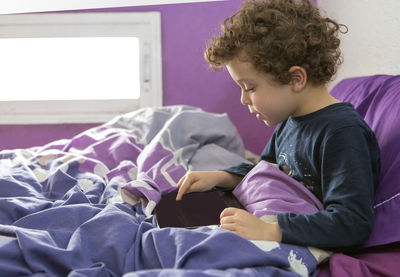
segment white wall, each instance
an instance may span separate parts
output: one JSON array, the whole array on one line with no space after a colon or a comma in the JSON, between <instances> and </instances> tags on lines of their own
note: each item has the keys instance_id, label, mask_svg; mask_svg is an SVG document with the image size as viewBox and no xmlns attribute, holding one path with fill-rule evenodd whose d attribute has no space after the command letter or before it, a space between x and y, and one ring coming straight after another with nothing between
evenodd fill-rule
<instances>
[{"instance_id":1,"label":"white wall","mask_svg":"<svg viewBox=\"0 0 400 277\"><path fill-rule=\"evenodd\" d=\"M348 33L341 35L341 47L344 58L344 62L339 69L336 77L328 87L332 87L338 82L344 78L357 76L379 74L400 74L400 0L318 0L318 6L322 13L334 19L348 27Z\"/></svg>"}]
</instances>

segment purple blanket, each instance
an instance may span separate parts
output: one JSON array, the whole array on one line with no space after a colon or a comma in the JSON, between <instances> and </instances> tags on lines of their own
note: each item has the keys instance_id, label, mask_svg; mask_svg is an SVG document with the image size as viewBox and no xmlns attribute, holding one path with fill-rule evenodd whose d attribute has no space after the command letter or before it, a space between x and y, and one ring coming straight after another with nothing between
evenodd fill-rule
<instances>
[{"instance_id":1,"label":"purple blanket","mask_svg":"<svg viewBox=\"0 0 400 277\"><path fill-rule=\"evenodd\" d=\"M57 141L44 146L27 149L6 150L0 152L0 276L213 276L315 276L318 272L318 264L326 255L316 249L265 241L248 241L228 231L213 227L204 227L193 230L173 228L158 229L150 213L163 193L175 188L177 180L188 170L214 170L227 167L244 161L243 143L227 116L207 113L195 108L180 106L158 108L148 108L120 116L103 125L86 131L71 139ZM310 201L301 192L298 197L303 204ZM280 206L273 203L264 207L270 209ZM263 176L253 177L261 181ZM263 210L261 201L257 207ZM286 183L278 178L275 182ZM311 202L316 210L318 206Z\"/></svg>"}]
</instances>

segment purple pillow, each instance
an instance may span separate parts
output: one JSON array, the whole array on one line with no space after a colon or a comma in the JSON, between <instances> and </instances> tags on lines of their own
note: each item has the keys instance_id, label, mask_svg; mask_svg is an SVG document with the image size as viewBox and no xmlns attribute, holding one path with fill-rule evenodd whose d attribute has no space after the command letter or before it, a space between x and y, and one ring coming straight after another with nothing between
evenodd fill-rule
<instances>
[{"instance_id":1,"label":"purple pillow","mask_svg":"<svg viewBox=\"0 0 400 277\"><path fill-rule=\"evenodd\" d=\"M376 246L400 241L400 134L400 76L376 75L377 76L359 77L346 79L338 83L331 92L332 96L343 102L349 102L353 104L358 112L365 120L375 133L381 150L381 168L380 181L375 194L374 208L375 214L375 223L373 231L369 239L363 246L366 247Z\"/></svg>"}]
</instances>

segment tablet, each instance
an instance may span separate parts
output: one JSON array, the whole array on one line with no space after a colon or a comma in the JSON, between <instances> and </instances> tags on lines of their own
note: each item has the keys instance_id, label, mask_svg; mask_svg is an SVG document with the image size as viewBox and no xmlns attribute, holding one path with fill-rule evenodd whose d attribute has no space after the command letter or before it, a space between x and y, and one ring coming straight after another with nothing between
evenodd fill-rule
<instances>
[{"instance_id":1,"label":"tablet","mask_svg":"<svg viewBox=\"0 0 400 277\"><path fill-rule=\"evenodd\" d=\"M231 190L214 189L206 192L197 192L185 194L180 201L176 201L177 190L168 193L163 195L160 201L155 208L154 213L158 224L160 228L171 227L194 228L211 225L220 225L220 215L223 210L228 207L232 207L243 208L243 207L233 194Z\"/></svg>"}]
</instances>

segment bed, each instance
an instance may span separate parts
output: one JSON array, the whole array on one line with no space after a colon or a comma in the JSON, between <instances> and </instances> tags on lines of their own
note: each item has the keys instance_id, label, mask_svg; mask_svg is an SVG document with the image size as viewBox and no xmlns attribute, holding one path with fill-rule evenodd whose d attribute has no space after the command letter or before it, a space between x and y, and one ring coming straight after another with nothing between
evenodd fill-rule
<instances>
[{"instance_id":1,"label":"bed","mask_svg":"<svg viewBox=\"0 0 400 277\"><path fill-rule=\"evenodd\" d=\"M382 148L382 169L381 183L376 196L376 226L370 239L358 253L332 253L314 248L264 241L250 241L215 226L206 226L192 230L179 228L158 228L152 212L163 194L175 189L177 180L188 170L217 170L245 161L245 149L236 129L225 114L212 114L195 107L175 106L143 109L119 116L100 126L92 128L70 139L58 140L42 146L25 149L4 150L0 152L0 276L264 276L353 276L380 273L392 273L399 270L392 257L398 256L400 234L399 211L400 180L399 176L400 152L397 143L399 135L396 119L400 118L399 103L400 78L395 76L374 76L344 80L332 91L337 98L353 103L375 131ZM320 202L301 185L270 164L262 162L257 165L233 192L248 210L265 221L274 221L276 213L283 211L312 213L323 207ZM372 263L376 258L378 254L384 261L381 267ZM383 111L385 120L381 121Z\"/></svg>"}]
</instances>

